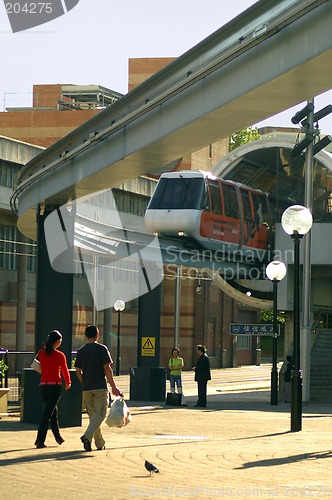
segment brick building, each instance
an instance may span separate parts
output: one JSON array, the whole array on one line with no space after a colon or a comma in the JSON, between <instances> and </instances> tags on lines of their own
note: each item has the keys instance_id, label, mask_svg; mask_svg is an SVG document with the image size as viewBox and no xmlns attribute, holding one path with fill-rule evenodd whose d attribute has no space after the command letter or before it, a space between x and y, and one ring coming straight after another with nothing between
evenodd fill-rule
<instances>
[{"instance_id":1,"label":"brick building","mask_svg":"<svg viewBox=\"0 0 332 500\"><path fill-rule=\"evenodd\" d=\"M237 320L239 313L243 321L257 322L257 311L240 305L226 295L210 280L202 279L203 291L199 296L196 292L197 278L193 277L184 269L181 273L181 283L180 348L188 369L195 363L195 343L204 343L208 349L212 367L231 366L235 363L246 364L256 363L256 340L250 347L235 351L232 339L228 331L229 323ZM8 108L6 112L0 113L0 134L18 141L44 147L49 146L120 98L121 94L97 85L34 85L32 108ZM3 236L0 272L3 277L0 288L0 345L8 349L16 349L15 337L17 316L16 304L17 296L17 260L10 265L5 257L11 248L18 256L19 238L15 218L5 203L0 213L0 228ZM131 205L131 216L142 217L146 205L155 185L157 175L127 183L113 190L118 211L126 213ZM86 279L75 276L73 310L73 349L79 347L84 341L84 326L93 320L93 307L91 295ZM174 342L174 290L175 284L174 273L166 274L163 283L161 329L161 365L165 365ZM123 371L136 364L137 324L137 304L133 300L122 314L122 335L121 367ZM228 140L222 140L177 160L171 168L178 170L189 169L210 170L228 151ZM129 91L174 59L147 58L149 59L129 59ZM26 349L34 349L34 270L32 255L27 281ZM10 168L15 172L25 163L17 160L5 158L1 150L0 155L1 172L5 178ZM117 321L114 316L112 332L108 332L110 345L114 358L116 354L115 330ZM105 342L106 334L103 330L104 313L99 311L97 320ZM27 242L30 250L35 248L34 242Z\"/></svg>"}]
</instances>

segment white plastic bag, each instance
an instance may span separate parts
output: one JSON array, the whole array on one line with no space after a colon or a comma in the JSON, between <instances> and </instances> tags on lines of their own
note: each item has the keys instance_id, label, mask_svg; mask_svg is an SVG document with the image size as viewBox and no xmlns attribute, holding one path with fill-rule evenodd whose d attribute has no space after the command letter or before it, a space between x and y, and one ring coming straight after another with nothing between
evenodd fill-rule
<instances>
[{"instance_id":1,"label":"white plastic bag","mask_svg":"<svg viewBox=\"0 0 332 500\"><path fill-rule=\"evenodd\" d=\"M41 365L38 359L36 358L35 357L31 365L31 368L36 371L40 374L41 374Z\"/></svg>"},{"instance_id":2,"label":"white plastic bag","mask_svg":"<svg viewBox=\"0 0 332 500\"><path fill-rule=\"evenodd\" d=\"M105 422L109 427L116 427L120 428L126 426L131 420L131 415L129 410L123 398L118 397L112 402L108 416Z\"/></svg>"}]
</instances>

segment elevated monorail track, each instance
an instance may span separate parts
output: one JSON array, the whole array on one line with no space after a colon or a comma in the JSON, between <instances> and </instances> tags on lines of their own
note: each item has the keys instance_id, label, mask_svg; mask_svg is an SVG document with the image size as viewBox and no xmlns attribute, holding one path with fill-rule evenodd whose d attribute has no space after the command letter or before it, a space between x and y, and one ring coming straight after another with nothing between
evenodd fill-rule
<instances>
[{"instance_id":1,"label":"elevated monorail track","mask_svg":"<svg viewBox=\"0 0 332 500\"><path fill-rule=\"evenodd\" d=\"M34 240L36 236L35 214L37 205L48 206L60 206L69 201L108 187L114 187L130 179L162 167L189 153L300 102L329 89L332 75L332 42L328 32L332 17L332 3L326 0L266 0L258 2L108 108L46 150L24 167L20 172L11 204L19 219L19 229Z\"/></svg>"},{"instance_id":2,"label":"elevated monorail track","mask_svg":"<svg viewBox=\"0 0 332 500\"><path fill-rule=\"evenodd\" d=\"M54 211L45 227L50 258L53 268L73 273L88 272L98 273L98 269L102 269L104 273L119 268L123 272L126 267L126 272L138 274L140 268L149 268L160 274L160 280L170 274L174 279L174 268L181 267L181 276L196 280L201 276L205 276L213 281L220 288L242 303L261 308L268 308L272 307L271 293L264 288L263 292L256 288L247 287L246 292L250 291L249 295L236 289L229 283L239 279L244 279L258 283L264 279L264 262L260 260L247 262L240 258L240 253L235 256L225 255L220 252L205 249L192 245L188 249L188 242L174 238L162 237L158 238L139 230L129 229L89 219L78 214L72 219L65 217L65 229L67 234L62 239L60 234L55 232L55 218L58 212ZM66 241L66 245L61 246L52 244L54 236L57 241ZM73 239L67 238L72 233ZM67 261L72 258L72 262Z\"/></svg>"}]
</instances>

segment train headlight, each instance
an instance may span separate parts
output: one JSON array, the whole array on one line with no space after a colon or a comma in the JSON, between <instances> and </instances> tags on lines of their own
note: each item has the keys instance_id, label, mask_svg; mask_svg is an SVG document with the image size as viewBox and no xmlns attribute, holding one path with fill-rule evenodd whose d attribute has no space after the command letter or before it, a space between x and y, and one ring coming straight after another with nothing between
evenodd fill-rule
<instances>
[{"instance_id":1,"label":"train headlight","mask_svg":"<svg viewBox=\"0 0 332 500\"><path fill-rule=\"evenodd\" d=\"M158 237L159 235L160 234L156 231L152 233L154 235L152 236Z\"/></svg>"},{"instance_id":2,"label":"train headlight","mask_svg":"<svg viewBox=\"0 0 332 500\"><path fill-rule=\"evenodd\" d=\"M183 231L179 231L178 234L178 236L183 237L185 233Z\"/></svg>"}]
</instances>

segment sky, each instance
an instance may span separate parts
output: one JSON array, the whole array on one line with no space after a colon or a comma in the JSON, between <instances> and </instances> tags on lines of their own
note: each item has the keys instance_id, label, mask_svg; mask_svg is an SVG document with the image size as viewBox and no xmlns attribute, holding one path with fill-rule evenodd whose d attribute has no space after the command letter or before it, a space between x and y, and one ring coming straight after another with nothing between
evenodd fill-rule
<instances>
[{"instance_id":1,"label":"sky","mask_svg":"<svg viewBox=\"0 0 332 500\"><path fill-rule=\"evenodd\" d=\"M86 85L90 84L101 85L121 93L126 93L128 85L128 59L136 57L178 57L249 7L254 4L256 0L168 0L162 3L155 0L79 0L78 4L65 14L43 25L16 33L12 33L5 6L6 1L0 3L0 35L1 63L0 88L0 111L4 111L6 107L21 106L32 106L32 85L51 83ZM292 126L290 119L302 106L302 104L256 125ZM332 102L332 92L315 97L315 109L318 110ZM332 133L332 117L320 121L321 133Z\"/></svg>"}]
</instances>

